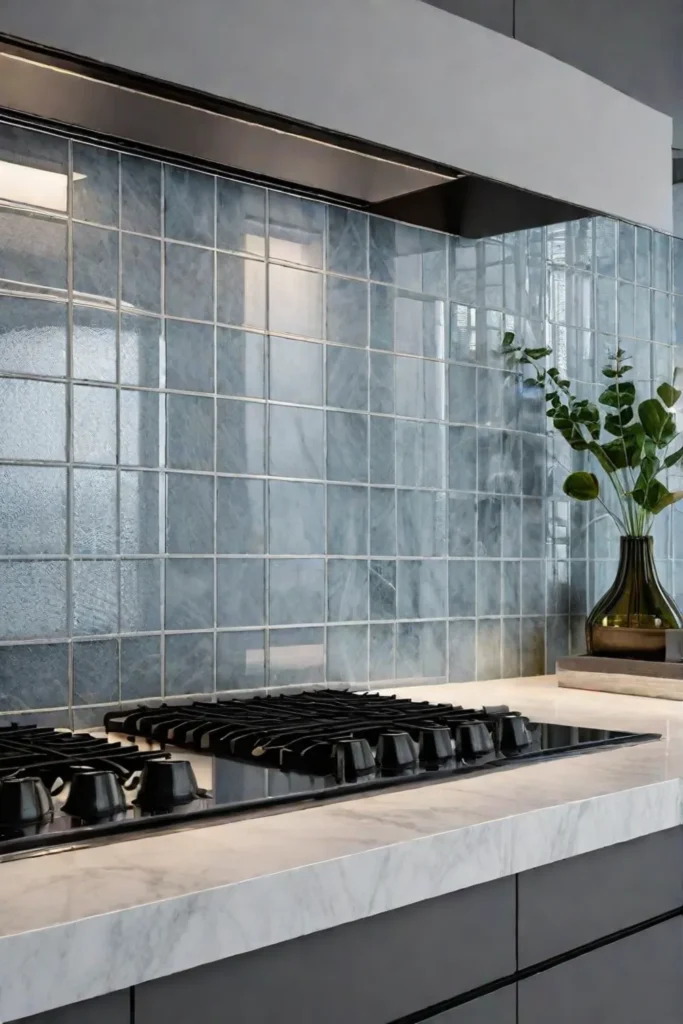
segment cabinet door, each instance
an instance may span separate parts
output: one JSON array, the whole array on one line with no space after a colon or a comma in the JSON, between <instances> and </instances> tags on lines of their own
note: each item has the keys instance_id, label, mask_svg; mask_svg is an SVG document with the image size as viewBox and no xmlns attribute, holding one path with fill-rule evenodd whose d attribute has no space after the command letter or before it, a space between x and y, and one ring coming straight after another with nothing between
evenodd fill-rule
<instances>
[{"instance_id":1,"label":"cabinet door","mask_svg":"<svg viewBox=\"0 0 683 1024\"><path fill-rule=\"evenodd\" d=\"M476 999L471 1002L436 1015L425 1020L423 1024L516 1024L516 985L510 985L493 993Z\"/></svg>"},{"instance_id":2,"label":"cabinet door","mask_svg":"<svg viewBox=\"0 0 683 1024\"><path fill-rule=\"evenodd\" d=\"M16 1024L130 1024L130 990L126 989L103 996L24 1018Z\"/></svg>"},{"instance_id":3,"label":"cabinet door","mask_svg":"<svg viewBox=\"0 0 683 1024\"><path fill-rule=\"evenodd\" d=\"M683 1019L683 920L678 917L598 949L527 979L519 983L519 1024L645 1024L650 1021L659 1024L679 1024Z\"/></svg>"}]
</instances>

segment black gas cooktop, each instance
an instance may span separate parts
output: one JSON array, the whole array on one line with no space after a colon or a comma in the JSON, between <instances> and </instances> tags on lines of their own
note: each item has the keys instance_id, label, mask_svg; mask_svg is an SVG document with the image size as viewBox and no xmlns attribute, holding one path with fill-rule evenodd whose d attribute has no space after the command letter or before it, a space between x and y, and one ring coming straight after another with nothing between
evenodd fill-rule
<instances>
[{"instance_id":1,"label":"black gas cooktop","mask_svg":"<svg viewBox=\"0 0 683 1024\"><path fill-rule=\"evenodd\" d=\"M539 760L659 738L656 734L637 734L534 722L505 706L472 709L375 694L331 690L177 705L145 706L108 713L98 735L18 725L0 728L0 857L158 827L181 826L210 816L256 813L281 805L346 796L388 787L447 780L467 773L498 771Z\"/></svg>"}]
</instances>

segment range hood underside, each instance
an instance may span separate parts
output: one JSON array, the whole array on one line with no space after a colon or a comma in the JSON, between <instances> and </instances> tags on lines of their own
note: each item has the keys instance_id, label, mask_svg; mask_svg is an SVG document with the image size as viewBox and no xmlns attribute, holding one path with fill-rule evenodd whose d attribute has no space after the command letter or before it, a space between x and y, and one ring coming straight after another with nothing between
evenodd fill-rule
<instances>
[{"instance_id":1,"label":"range hood underside","mask_svg":"<svg viewBox=\"0 0 683 1024\"><path fill-rule=\"evenodd\" d=\"M348 203L406 222L474 238L587 216L591 211L450 168L446 168L264 113L234 107L210 97L112 69L76 64L70 57L41 57L9 43L0 54L0 107L13 115L31 116L181 159L200 162L258 180L273 182Z\"/></svg>"}]
</instances>

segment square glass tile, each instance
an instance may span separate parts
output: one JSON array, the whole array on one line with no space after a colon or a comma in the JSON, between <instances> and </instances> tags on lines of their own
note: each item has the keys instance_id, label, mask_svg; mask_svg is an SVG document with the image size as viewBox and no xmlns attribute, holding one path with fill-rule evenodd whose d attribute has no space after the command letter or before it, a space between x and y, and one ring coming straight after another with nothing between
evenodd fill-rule
<instances>
[{"instance_id":1,"label":"square glass tile","mask_svg":"<svg viewBox=\"0 0 683 1024\"><path fill-rule=\"evenodd\" d=\"M0 436L0 459L64 461L66 457L66 387L62 384L28 380L10 379L0 379L0 408L4 413L3 430ZM50 424L50 430L43 429L46 423Z\"/></svg>"},{"instance_id":2,"label":"square glass tile","mask_svg":"<svg viewBox=\"0 0 683 1024\"><path fill-rule=\"evenodd\" d=\"M68 669L68 645L52 644L0 645L0 710L5 711L66 706L69 702ZM30 690L26 685L26 679L32 680Z\"/></svg>"},{"instance_id":3,"label":"square glass tile","mask_svg":"<svg viewBox=\"0 0 683 1024\"><path fill-rule=\"evenodd\" d=\"M346 559L330 559L327 563L327 599L328 603L327 616L329 622L356 621L366 622L368 618L368 564L366 560Z\"/></svg>"},{"instance_id":4,"label":"square glass tile","mask_svg":"<svg viewBox=\"0 0 683 1024\"><path fill-rule=\"evenodd\" d=\"M161 243L155 239L124 233L121 236L122 289L121 302L123 308L128 307L154 313L161 312Z\"/></svg>"},{"instance_id":5,"label":"square glass tile","mask_svg":"<svg viewBox=\"0 0 683 1024\"><path fill-rule=\"evenodd\" d=\"M368 657L368 625L343 625L327 627L327 682L360 683L367 681L369 672Z\"/></svg>"},{"instance_id":6,"label":"square glass tile","mask_svg":"<svg viewBox=\"0 0 683 1024\"><path fill-rule=\"evenodd\" d=\"M167 483L167 516L166 531L168 552L175 554L211 554L214 548L214 481L213 477L190 474L167 473L166 477Z\"/></svg>"},{"instance_id":7,"label":"square glass tile","mask_svg":"<svg viewBox=\"0 0 683 1024\"><path fill-rule=\"evenodd\" d=\"M303 478L322 479L324 475L323 441L324 423L324 412L320 410L276 405L272 404L270 408L269 430L270 474L276 476Z\"/></svg>"},{"instance_id":8,"label":"square glass tile","mask_svg":"<svg viewBox=\"0 0 683 1024\"><path fill-rule=\"evenodd\" d=\"M299 483L271 480L269 484L269 511L270 533L269 549L271 553L280 555L323 554L325 550L325 502L324 487L320 484Z\"/></svg>"},{"instance_id":9,"label":"square glass tile","mask_svg":"<svg viewBox=\"0 0 683 1024\"><path fill-rule=\"evenodd\" d=\"M125 638L121 639L120 654L121 698L124 701L157 697L161 695L161 638L158 636Z\"/></svg>"},{"instance_id":10,"label":"square glass tile","mask_svg":"<svg viewBox=\"0 0 683 1024\"><path fill-rule=\"evenodd\" d=\"M328 209L327 267L332 272L355 277L368 277L368 218L366 214L357 211L331 206Z\"/></svg>"},{"instance_id":11,"label":"square glass tile","mask_svg":"<svg viewBox=\"0 0 683 1024\"><path fill-rule=\"evenodd\" d=\"M74 561L73 566L73 628L75 636L117 633L119 626L118 601L119 579L119 567L116 561Z\"/></svg>"},{"instance_id":12,"label":"square glass tile","mask_svg":"<svg viewBox=\"0 0 683 1024\"><path fill-rule=\"evenodd\" d=\"M76 219L113 227L118 226L119 216L119 155L114 151L86 144L73 142L73 215Z\"/></svg>"},{"instance_id":13,"label":"square glass tile","mask_svg":"<svg viewBox=\"0 0 683 1024\"><path fill-rule=\"evenodd\" d=\"M265 394L266 339L263 335L236 329L217 327L216 332L217 366L217 377L216 388L219 394L247 397L262 398Z\"/></svg>"},{"instance_id":14,"label":"square glass tile","mask_svg":"<svg viewBox=\"0 0 683 1024\"><path fill-rule=\"evenodd\" d=\"M217 229L216 244L219 249L236 250L261 256L265 255L265 189L240 182L218 177L217 182Z\"/></svg>"},{"instance_id":15,"label":"square glass tile","mask_svg":"<svg viewBox=\"0 0 683 1024\"><path fill-rule=\"evenodd\" d=\"M369 586L370 620L394 620L397 616L397 563L393 560L372 560L369 565Z\"/></svg>"},{"instance_id":16,"label":"square glass tile","mask_svg":"<svg viewBox=\"0 0 683 1024\"><path fill-rule=\"evenodd\" d=\"M165 233L167 238L209 246L214 245L214 202L215 180L213 176L200 172L166 164L164 171Z\"/></svg>"},{"instance_id":17,"label":"square glass tile","mask_svg":"<svg viewBox=\"0 0 683 1024\"><path fill-rule=\"evenodd\" d=\"M271 687L317 683L323 682L325 675L325 659L324 630L318 626L309 628L273 629L269 630L269 681Z\"/></svg>"},{"instance_id":18,"label":"square glass tile","mask_svg":"<svg viewBox=\"0 0 683 1024\"><path fill-rule=\"evenodd\" d=\"M82 385L74 385L72 391L72 403L73 457L75 462L86 462L108 464L116 464L116 392L113 388L93 387Z\"/></svg>"},{"instance_id":19,"label":"square glass tile","mask_svg":"<svg viewBox=\"0 0 683 1024\"><path fill-rule=\"evenodd\" d=\"M118 266L119 254L119 236L116 231L85 225L75 224L73 230L73 283L75 299L82 301L101 301L114 303L117 298L119 270Z\"/></svg>"},{"instance_id":20,"label":"square glass tile","mask_svg":"<svg viewBox=\"0 0 683 1024\"><path fill-rule=\"evenodd\" d=\"M73 310L73 376L77 378L110 382L116 382L117 340L117 314L113 311L83 306L75 306Z\"/></svg>"},{"instance_id":21,"label":"square glass tile","mask_svg":"<svg viewBox=\"0 0 683 1024\"><path fill-rule=\"evenodd\" d=\"M134 314L122 314L120 318L119 333L119 351L120 381L124 384L158 388L160 381L159 373L160 351L163 341L163 327L160 319Z\"/></svg>"},{"instance_id":22,"label":"square glass tile","mask_svg":"<svg viewBox=\"0 0 683 1024\"><path fill-rule=\"evenodd\" d=\"M241 478L226 478L220 477L217 481L217 497L216 546L217 554L262 554L265 549L265 482L261 480L253 480Z\"/></svg>"},{"instance_id":23,"label":"square glass tile","mask_svg":"<svg viewBox=\"0 0 683 1024\"><path fill-rule=\"evenodd\" d=\"M10 203L25 204L62 213L67 213L68 169L68 139L7 123L1 123L0 128L0 158L21 167L50 172L55 176L48 187L36 189L35 184L40 175L6 174L0 187L0 199Z\"/></svg>"},{"instance_id":24,"label":"square glass tile","mask_svg":"<svg viewBox=\"0 0 683 1024\"><path fill-rule=\"evenodd\" d=\"M157 559L141 559L129 560L123 559L120 564L121 610L121 618L120 627L122 632L127 633L159 631L161 624L161 561ZM168 559L167 566L172 561Z\"/></svg>"},{"instance_id":25,"label":"square glass tile","mask_svg":"<svg viewBox=\"0 0 683 1024\"><path fill-rule=\"evenodd\" d=\"M368 409L368 359L367 352L346 348L328 346L326 355L327 401L328 406L363 411Z\"/></svg>"},{"instance_id":26,"label":"square glass tile","mask_svg":"<svg viewBox=\"0 0 683 1024\"><path fill-rule=\"evenodd\" d=\"M269 194L269 254L271 259L318 268L322 267L326 209L323 204L272 190Z\"/></svg>"},{"instance_id":27,"label":"square glass tile","mask_svg":"<svg viewBox=\"0 0 683 1024\"><path fill-rule=\"evenodd\" d=\"M12 373L28 373L37 375L64 376L66 368L67 328L67 304L19 297L0 296L0 370Z\"/></svg>"},{"instance_id":28,"label":"square glass tile","mask_svg":"<svg viewBox=\"0 0 683 1024\"><path fill-rule=\"evenodd\" d=\"M165 311L167 315L181 318L213 321L214 313L214 254L212 250L168 242L165 246Z\"/></svg>"},{"instance_id":29,"label":"square glass tile","mask_svg":"<svg viewBox=\"0 0 683 1024\"><path fill-rule=\"evenodd\" d=\"M165 565L165 629L170 630L182 630L212 628L214 624L214 560L210 558L168 558Z\"/></svg>"},{"instance_id":30,"label":"square glass tile","mask_svg":"<svg viewBox=\"0 0 683 1024\"><path fill-rule=\"evenodd\" d=\"M65 561L8 561L0 563L0 585L4 599L0 604L0 635L4 640L38 638L62 637L66 635L67 623L66 595L67 565Z\"/></svg>"},{"instance_id":31,"label":"square glass tile","mask_svg":"<svg viewBox=\"0 0 683 1024\"><path fill-rule=\"evenodd\" d=\"M327 282L326 336L329 341L364 349L368 344L368 285L364 282L329 276Z\"/></svg>"},{"instance_id":32,"label":"square glass tile","mask_svg":"<svg viewBox=\"0 0 683 1024\"><path fill-rule=\"evenodd\" d=\"M269 327L273 332L322 339L322 275L313 272L290 267L270 264L268 269L269 279Z\"/></svg>"},{"instance_id":33,"label":"square glass tile","mask_svg":"<svg viewBox=\"0 0 683 1024\"><path fill-rule=\"evenodd\" d=\"M324 620L324 586L325 564L324 559L271 559L269 565L270 625L310 624L319 623Z\"/></svg>"},{"instance_id":34,"label":"square glass tile","mask_svg":"<svg viewBox=\"0 0 683 1024\"><path fill-rule=\"evenodd\" d=\"M217 596L216 619L218 627L255 626L263 625L265 621L265 563L263 559L237 559L232 558L217 560Z\"/></svg>"},{"instance_id":35,"label":"square glass tile","mask_svg":"<svg viewBox=\"0 0 683 1024\"><path fill-rule=\"evenodd\" d=\"M64 554L66 545L66 501L67 475L65 468L18 466L0 466L0 554L8 555Z\"/></svg>"},{"instance_id":36,"label":"square glass tile","mask_svg":"<svg viewBox=\"0 0 683 1024\"><path fill-rule=\"evenodd\" d=\"M73 554L84 555L109 555L116 554L118 550L117 479L115 470L80 469L76 468L73 472Z\"/></svg>"},{"instance_id":37,"label":"square glass tile","mask_svg":"<svg viewBox=\"0 0 683 1024\"><path fill-rule=\"evenodd\" d=\"M300 341L271 335L269 343L269 396L271 400L319 406L323 404L323 364L324 348L320 343Z\"/></svg>"},{"instance_id":38,"label":"square glass tile","mask_svg":"<svg viewBox=\"0 0 683 1024\"><path fill-rule=\"evenodd\" d=\"M368 482L368 417L357 413L335 412L327 412L327 475L330 480L357 482Z\"/></svg>"},{"instance_id":39,"label":"square glass tile","mask_svg":"<svg viewBox=\"0 0 683 1024\"><path fill-rule=\"evenodd\" d=\"M0 209L0 236L4 240L0 252L0 279L26 286L56 290L65 294L67 286L67 230L66 221L10 209Z\"/></svg>"},{"instance_id":40,"label":"square glass tile","mask_svg":"<svg viewBox=\"0 0 683 1024\"><path fill-rule=\"evenodd\" d=\"M161 164L153 160L122 154L121 159L121 226L124 230L159 236L161 232Z\"/></svg>"},{"instance_id":41,"label":"square glass tile","mask_svg":"<svg viewBox=\"0 0 683 1024\"><path fill-rule=\"evenodd\" d=\"M265 404L224 400L217 400L217 471L224 473L240 473L263 474L265 470Z\"/></svg>"},{"instance_id":42,"label":"square glass tile","mask_svg":"<svg viewBox=\"0 0 683 1024\"><path fill-rule=\"evenodd\" d=\"M166 320L166 385L168 389L199 392L212 392L214 376L214 329L213 325L173 320Z\"/></svg>"},{"instance_id":43,"label":"square glass tile","mask_svg":"<svg viewBox=\"0 0 683 1024\"><path fill-rule=\"evenodd\" d=\"M261 261L219 252L217 256L216 273L217 301L217 320L225 324L261 329L266 327L266 315L265 264Z\"/></svg>"},{"instance_id":44,"label":"square glass tile","mask_svg":"<svg viewBox=\"0 0 683 1024\"><path fill-rule=\"evenodd\" d=\"M214 399L185 395L167 395L167 459L169 467L176 469L201 470L212 470L214 463Z\"/></svg>"},{"instance_id":45,"label":"square glass tile","mask_svg":"<svg viewBox=\"0 0 683 1024\"><path fill-rule=\"evenodd\" d=\"M263 630L239 630L241 631L219 632L216 638L216 665L217 691L257 688L262 688L265 684L265 636Z\"/></svg>"},{"instance_id":46,"label":"square glass tile","mask_svg":"<svg viewBox=\"0 0 683 1024\"><path fill-rule=\"evenodd\" d=\"M396 533L396 493L393 489L379 488L370 488L370 553L375 556L386 556L395 555L397 550ZM328 520L329 518L329 501L328 503Z\"/></svg>"},{"instance_id":47,"label":"square glass tile","mask_svg":"<svg viewBox=\"0 0 683 1024\"><path fill-rule=\"evenodd\" d=\"M368 489L363 487L352 487L336 485L328 485L327 490L327 554L346 555L363 555L368 553Z\"/></svg>"},{"instance_id":48,"label":"square glass tile","mask_svg":"<svg viewBox=\"0 0 683 1024\"><path fill-rule=\"evenodd\" d=\"M119 420L120 424L120 464L125 465L156 467L160 465L160 396L156 393L121 389L120 396Z\"/></svg>"},{"instance_id":49,"label":"square glass tile","mask_svg":"<svg viewBox=\"0 0 683 1024\"><path fill-rule=\"evenodd\" d=\"M119 701L119 661L118 640L108 640L74 643L73 648L74 704L101 704Z\"/></svg>"},{"instance_id":50,"label":"square glass tile","mask_svg":"<svg viewBox=\"0 0 683 1024\"><path fill-rule=\"evenodd\" d=\"M190 694L205 694L214 692L214 636L210 633L187 633L165 636L165 669L164 692L165 696L178 696Z\"/></svg>"}]
</instances>

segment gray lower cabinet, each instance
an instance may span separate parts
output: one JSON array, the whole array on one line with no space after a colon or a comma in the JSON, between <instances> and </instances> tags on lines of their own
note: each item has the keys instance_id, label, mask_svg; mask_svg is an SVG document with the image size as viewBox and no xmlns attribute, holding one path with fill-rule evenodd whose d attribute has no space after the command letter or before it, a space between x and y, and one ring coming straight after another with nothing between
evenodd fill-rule
<instances>
[{"instance_id":1,"label":"gray lower cabinet","mask_svg":"<svg viewBox=\"0 0 683 1024\"><path fill-rule=\"evenodd\" d=\"M518 1024L642 1024L649 1022L660 1024L680 1024L683 1019L683 918L677 917L563 963L520 982L518 988L519 1009Z\"/></svg>"},{"instance_id":2,"label":"gray lower cabinet","mask_svg":"<svg viewBox=\"0 0 683 1024\"><path fill-rule=\"evenodd\" d=\"M493 993L477 998L470 1002L438 1014L425 1020L423 1024L516 1024L516 985L510 985Z\"/></svg>"},{"instance_id":3,"label":"gray lower cabinet","mask_svg":"<svg viewBox=\"0 0 683 1024\"><path fill-rule=\"evenodd\" d=\"M130 1008L130 991L126 989L100 997L75 1004L22 1019L22 1024L130 1024L131 1019Z\"/></svg>"},{"instance_id":4,"label":"gray lower cabinet","mask_svg":"<svg viewBox=\"0 0 683 1024\"><path fill-rule=\"evenodd\" d=\"M135 1024L185 1024L194 1018L205 1024L223 1024L228 1019L256 1024L271 1024L276 1019L306 1024L386 1024L515 973L515 878L508 878L423 902L138 986L135 1001ZM473 1024L482 1018L467 1016L464 1006L452 1024Z\"/></svg>"},{"instance_id":5,"label":"gray lower cabinet","mask_svg":"<svg viewBox=\"0 0 683 1024\"><path fill-rule=\"evenodd\" d=\"M520 874L518 878L518 967L524 969L683 907L683 828L678 827L562 861Z\"/></svg>"}]
</instances>

